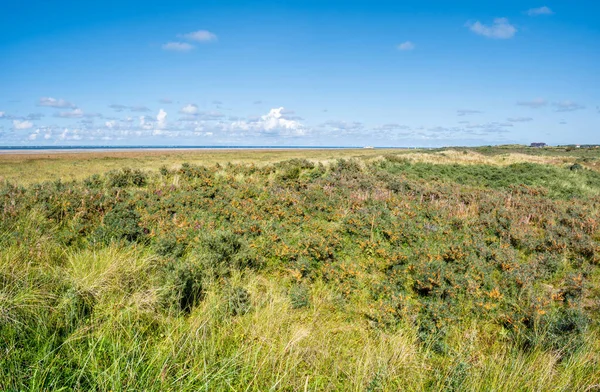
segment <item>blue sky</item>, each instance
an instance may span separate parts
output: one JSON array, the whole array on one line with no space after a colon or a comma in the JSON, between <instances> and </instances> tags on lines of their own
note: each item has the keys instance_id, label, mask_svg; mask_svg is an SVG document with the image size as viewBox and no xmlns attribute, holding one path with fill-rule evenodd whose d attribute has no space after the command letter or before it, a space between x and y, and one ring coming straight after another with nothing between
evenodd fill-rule
<instances>
[{"instance_id":1,"label":"blue sky","mask_svg":"<svg viewBox=\"0 0 600 392\"><path fill-rule=\"evenodd\" d=\"M3 3L0 15L0 145L208 145L433 146L544 142L555 144L600 142L600 3L593 1L343 1L113 1L93 2L17 0Z\"/></svg>"}]
</instances>

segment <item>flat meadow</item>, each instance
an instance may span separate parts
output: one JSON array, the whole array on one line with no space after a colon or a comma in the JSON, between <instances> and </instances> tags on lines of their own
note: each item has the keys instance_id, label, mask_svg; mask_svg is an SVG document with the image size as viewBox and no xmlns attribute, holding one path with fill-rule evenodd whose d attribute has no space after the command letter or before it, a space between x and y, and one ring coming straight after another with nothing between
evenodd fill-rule
<instances>
[{"instance_id":1,"label":"flat meadow","mask_svg":"<svg viewBox=\"0 0 600 392\"><path fill-rule=\"evenodd\" d=\"M334 150L120 151L72 153L0 154L0 390L197 391L331 390L366 391L591 391L600 389L600 151L595 149L533 148L508 146L426 150L364 149Z\"/></svg>"}]
</instances>

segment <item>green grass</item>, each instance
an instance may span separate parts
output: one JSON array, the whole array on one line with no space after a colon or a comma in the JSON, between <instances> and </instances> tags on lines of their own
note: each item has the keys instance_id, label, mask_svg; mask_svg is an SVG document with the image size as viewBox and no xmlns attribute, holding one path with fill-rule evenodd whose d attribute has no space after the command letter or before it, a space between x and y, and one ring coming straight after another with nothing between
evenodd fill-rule
<instances>
[{"instance_id":1,"label":"green grass","mask_svg":"<svg viewBox=\"0 0 600 392\"><path fill-rule=\"evenodd\" d=\"M0 189L0 390L132 390L213 391L315 390L390 391L402 390L591 391L600 384L600 217L597 173L589 169L569 170L568 166L525 163L505 165L444 165L371 155L358 160L296 159L270 164L175 164L175 158L164 170L117 170L71 182L5 183ZM91 175L102 166L95 161Z\"/></svg>"}]
</instances>

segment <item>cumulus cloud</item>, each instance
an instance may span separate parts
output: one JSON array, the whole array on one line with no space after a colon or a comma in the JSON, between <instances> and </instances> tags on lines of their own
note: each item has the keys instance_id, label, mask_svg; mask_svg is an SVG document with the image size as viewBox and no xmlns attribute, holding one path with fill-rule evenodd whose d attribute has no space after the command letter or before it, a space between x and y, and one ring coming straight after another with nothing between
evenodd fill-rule
<instances>
[{"instance_id":1,"label":"cumulus cloud","mask_svg":"<svg viewBox=\"0 0 600 392\"><path fill-rule=\"evenodd\" d=\"M199 113L199 109L197 105L195 104L189 104L181 108L179 112L183 114L190 115L196 115Z\"/></svg>"},{"instance_id":2,"label":"cumulus cloud","mask_svg":"<svg viewBox=\"0 0 600 392\"><path fill-rule=\"evenodd\" d=\"M73 104L63 99L57 99L50 97L41 97L38 103L38 106L52 107L57 108L74 108L77 107Z\"/></svg>"},{"instance_id":3,"label":"cumulus cloud","mask_svg":"<svg viewBox=\"0 0 600 392\"><path fill-rule=\"evenodd\" d=\"M17 120L13 120L13 128L16 130L24 130L29 129L33 127L33 123L29 121L25 120L23 121Z\"/></svg>"},{"instance_id":4,"label":"cumulus cloud","mask_svg":"<svg viewBox=\"0 0 600 392\"><path fill-rule=\"evenodd\" d=\"M194 47L194 46L188 43L182 42L169 42L162 45L162 50L181 52L188 52L195 48Z\"/></svg>"},{"instance_id":5,"label":"cumulus cloud","mask_svg":"<svg viewBox=\"0 0 600 392\"><path fill-rule=\"evenodd\" d=\"M473 33L489 38L498 39L510 39L515 35L517 31L516 27L510 24L508 18L495 18L492 25L485 25L478 21L474 23L468 21L466 25Z\"/></svg>"},{"instance_id":6,"label":"cumulus cloud","mask_svg":"<svg viewBox=\"0 0 600 392\"><path fill-rule=\"evenodd\" d=\"M516 122L528 122L533 120L533 118L529 117L509 117L511 118L507 118L507 121L515 123Z\"/></svg>"},{"instance_id":7,"label":"cumulus cloud","mask_svg":"<svg viewBox=\"0 0 600 392\"><path fill-rule=\"evenodd\" d=\"M5 112L1 111L0 112L0 118L6 117L5 116Z\"/></svg>"},{"instance_id":8,"label":"cumulus cloud","mask_svg":"<svg viewBox=\"0 0 600 392\"><path fill-rule=\"evenodd\" d=\"M156 118L157 122L157 126L160 130L161 129L166 127L166 124L167 112L165 111L161 108Z\"/></svg>"},{"instance_id":9,"label":"cumulus cloud","mask_svg":"<svg viewBox=\"0 0 600 392\"><path fill-rule=\"evenodd\" d=\"M526 13L530 16L550 15L554 14L554 13L550 8L546 6L541 6L543 7L529 9Z\"/></svg>"},{"instance_id":10,"label":"cumulus cloud","mask_svg":"<svg viewBox=\"0 0 600 392\"><path fill-rule=\"evenodd\" d=\"M517 102L517 105L522 106L524 106L532 108L540 108L546 106L548 103L545 99L541 98L537 98L529 101L523 101Z\"/></svg>"},{"instance_id":11,"label":"cumulus cloud","mask_svg":"<svg viewBox=\"0 0 600 392\"><path fill-rule=\"evenodd\" d=\"M218 40L217 36L213 33L207 30L197 30L199 31L191 32L186 34L182 34L177 37L185 39L192 41L199 42L212 42Z\"/></svg>"},{"instance_id":12,"label":"cumulus cloud","mask_svg":"<svg viewBox=\"0 0 600 392\"><path fill-rule=\"evenodd\" d=\"M405 41L397 46L398 49L402 51L409 51L415 49L415 44L410 41Z\"/></svg>"},{"instance_id":13,"label":"cumulus cloud","mask_svg":"<svg viewBox=\"0 0 600 392\"><path fill-rule=\"evenodd\" d=\"M552 103L555 108L554 112L569 112L578 110L585 109L585 106L584 106L568 100L566 101Z\"/></svg>"},{"instance_id":14,"label":"cumulus cloud","mask_svg":"<svg viewBox=\"0 0 600 392\"><path fill-rule=\"evenodd\" d=\"M482 111L476 110L463 109L459 109L458 111L457 109L457 115L460 116L464 116L478 114L484 113Z\"/></svg>"},{"instance_id":15,"label":"cumulus cloud","mask_svg":"<svg viewBox=\"0 0 600 392\"><path fill-rule=\"evenodd\" d=\"M294 137L306 135L309 131L308 128L296 120L287 119L284 115L285 111L284 107L272 108L267 114L255 119L248 119L235 121L230 124L229 129L236 131L246 131L253 132L267 136L271 136Z\"/></svg>"}]
</instances>

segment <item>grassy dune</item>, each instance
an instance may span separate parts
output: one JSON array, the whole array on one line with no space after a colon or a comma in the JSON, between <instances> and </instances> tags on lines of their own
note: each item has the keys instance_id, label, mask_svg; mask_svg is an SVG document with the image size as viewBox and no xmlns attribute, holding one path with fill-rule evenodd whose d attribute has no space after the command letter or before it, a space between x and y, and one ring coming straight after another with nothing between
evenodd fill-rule
<instances>
[{"instance_id":1,"label":"grassy dune","mask_svg":"<svg viewBox=\"0 0 600 392\"><path fill-rule=\"evenodd\" d=\"M595 157L589 151L530 155L520 151L415 151L346 150L332 151L232 152L181 152L140 155L59 155L47 157L1 157L0 175L8 180L0 190L0 390L237 390L323 390L392 391L401 390L590 391L600 388L600 174L594 169Z\"/></svg>"}]
</instances>

